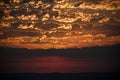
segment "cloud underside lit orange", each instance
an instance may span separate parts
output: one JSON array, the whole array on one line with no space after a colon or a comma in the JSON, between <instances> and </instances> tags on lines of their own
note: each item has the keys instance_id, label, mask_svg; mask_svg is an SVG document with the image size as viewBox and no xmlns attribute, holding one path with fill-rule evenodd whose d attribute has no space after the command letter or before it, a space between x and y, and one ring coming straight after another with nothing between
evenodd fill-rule
<instances>
[{"instance_id":1,"label":"cloud underside lit orange","mask_svg":"<svg viewBox=\"0 0 120 80\"><path fill-rule=\"evenodd\" d=\"M42 42L38 41L39 37L19 37L4 39L0 41L0 46L7 47L20 48L35 49L49 49L53 48L57 49L76 48L90 47L95 46L104 46L118 44L120 43L120 36L118 36L104 37L103 35L99 35L93 36L89 34L88 35L76 36L67 37L53 38L49 38L51 39L47 38L43 41L45 42Z\"/></svg>"},{"instance_id":2,"label":"cloud underside lit orange","mask_svg":"<svg viewBox=\"0 0 120 80\"><path fill-rule=\"evenodd\" d=\"M1 1L0 2L0 14L1 12L0 21L0 46L3 47L21 48L34 49L49 49L53 48L57 49L76 48L90 47L95 46L104 46L109 45L120 44L120 15L119 17L120 9L120 1L118 0L112 1L114 0L105 0L107 1L101 0L96 1L92 0L93 1L87 0L73 0L75 1L69 0L53 0L49 1L45 0L38 0L36 1L30 0L31 1L17 0L3 1L5 0Z\"/></svg>"}]
</instances>

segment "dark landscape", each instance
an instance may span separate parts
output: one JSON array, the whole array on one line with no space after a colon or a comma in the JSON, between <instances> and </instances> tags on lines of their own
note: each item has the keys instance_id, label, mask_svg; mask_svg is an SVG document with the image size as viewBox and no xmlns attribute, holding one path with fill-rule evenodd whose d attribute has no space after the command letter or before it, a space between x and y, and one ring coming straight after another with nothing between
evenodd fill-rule
<instances>
[{"instance_id":1,"label":"dark landscape","mask_svg":"<svg viewBox=\"0 0 120 80\"><path fill-rule=\"evenodd\" d=\"M97 72L98 73L94 72L95 73L90 72L92 73L73 73L75 74L71 73L58 73L44 74L40 74L34 73L36 74L32 73L25 73L11 74L1 74L0 79L3 80L119 80L120 78L119 74L120 74L120 73L115 73L113 72L114 73L110 72L111 73L101 72L103 73Z\"/></svg>"}]
</instances>

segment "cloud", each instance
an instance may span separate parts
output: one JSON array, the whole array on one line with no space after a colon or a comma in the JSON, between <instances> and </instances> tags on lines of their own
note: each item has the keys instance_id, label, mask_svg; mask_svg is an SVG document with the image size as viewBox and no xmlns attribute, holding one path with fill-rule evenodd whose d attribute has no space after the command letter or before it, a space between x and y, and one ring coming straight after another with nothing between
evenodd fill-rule
<instances>
[{"instance_id":1,"label":"cloud","mask_svg":"<svg viewBox=\"0 0 120 80\"><path fill-rule=\"evenodd\" d=\"M0 28L10 28L11 26L11 24L6 22L1 22L0 24Z\"/></svg>"},{"instance_id":2,"label":"cloud","mask_svg":"<svg viewBox=\"0 0 120 80\"><path fill-rule=\"evenodd\" d=\"M22 0L10 0L11 3L18 3L22 2Z\"/></svg>"},{"instance_id":3,"label":"cloud","mask_svg":"<svg viewBox=\"0 0 120 80\"><path fill-rule=\"evenodd\" d=\"M18 29L33 29L33 25L28 25L30 26L26 25L22 25L22 24L18 26Z\"/></svg>"},{"instance_id":4,"label":"cloud","mask_svg":"<svg viewBox=\"0 0 120 80\"><path fill-rule=\"evenodd\" d=\"M21 47L30 49L41 48L45 49L54 48L69 48L80 47L78 48L85 47L97 46L108 45L119 44L119 25L120 19L119 15L120 5L119 7L120 1L118 0L114 0L116 1L110 0L105 0L107 1L101 0L96 0L98 1L92 0L63 0L53 0L49 2L48 0L33 1L15 0L10 0L17 4L14 5L16 6L12 6L13 3L9 2L11 1L5 2L5 0L0 3L0 4L4 15L1 15L0 24L1 35L0 36L0 45L2 46L17 47L21 48ZM27 43L25 44L23 46L23 43ZM8 43L7 45L4 43ZM39 45L35 44L38 43ZM5 8L7 7L8 9Z\"/></svg>"},{"instance_id":5,"label":"cloud","mask_svg":"<svg viewBox=\"0 0 120 80\"><path fill-rule=\"evenodd\" d=\"M106 23L111 19L107 18L103 18L102 20L99 20L99 23Z\"/></svg>"},{"instance_id":6,"label":"cloud","mask_svg":"<svg viewBox=\"0 0 120 80\"><path fill-rule=\"evenodd\" d=\"M0 36L3 35L3 32L0 31Z\"/></svg>"},{"instance_id":7,"label":"cloud","mask_svg":"<svg viewBox=\"0 0 120 80\"><path fill-rule=\"evenodd\" d=\"M87 1L89 0L83 1L75 1L67 0L69 1L62 0L64 1L59 2L59 4L57 3L54 8L75 8L88 9L101 10L119 10L120 8L119 3L120 5L120 1L106 0L105 2L104 0L100 1ZM79 2L79 4L77 7L74 5L78 4ZM97 3L98 3L98 4L97 5Z\"/></svg>"},{"instance_id":8,"label":"cloud","mask_svg":"<svg viewBox=\"0 0 120 80\"><path fill-rule=\"evenodd\" d=\"M45 14L42 19L42 21L45 21L49 19L50 15L49 14Z\"/></svg>"},{"instance_id":9,"label":"cloud","mask_svg":"<svg viewBox=\"0 0 120 80\"><path fill-rule=\"evenodd\" d=\"M20 48L35 49L48 49L53 48L58 49L67 48L65 49L70 48L77 48L75 47L80 48L86 47L97 46L103 46L116 44L120 44L120 36L115 36L105 37L107 36L103 34L91 35L93 34L89 34L85 35L77 36L73 36L69 37L71 36L66 37L50 38L46 36L48 35L44 35L40 37L36 36L38 37L26 37L28 36L24 37L26 36L22 37L18 37L3 39L0 40L0 46L4 46L9 47L11 46L15 48L15 47ZM38 44L33 44L36 43Z\"/></svg>"},{"instance_id":10,"label":"cloud","mask_svg":"<svg viewBox=\"0 0 120 80\"><path fill-rule=\"evenodd\" d=\"M37 16L35 15L37 14L33 14L31 15L26 15L28 16L22 15L18 16L18 19L21 20L38 20Z\"/></svg>"}]
</instances>

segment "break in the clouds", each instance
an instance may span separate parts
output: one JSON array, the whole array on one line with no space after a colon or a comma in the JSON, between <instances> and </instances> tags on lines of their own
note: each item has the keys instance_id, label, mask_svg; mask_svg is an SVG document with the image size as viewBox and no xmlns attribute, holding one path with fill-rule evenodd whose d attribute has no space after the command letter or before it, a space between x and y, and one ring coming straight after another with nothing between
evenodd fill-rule
<instances>
[{"instance_id":1,"label":"break in the clouds","mask_svg":"<svg viewBox=\"0 0 120 80\"><path fill-rule=\"evenodd\" d=\"M58 48L72 48L76 47L78 48L96 46L102 46L107 45L120 44L120 15L119 17L120 11L120 1L118 0L1 0L0 3L0 46L9 47L33 49L38 49L43 48L41 49Z\"/></svg>"}]
</instances>

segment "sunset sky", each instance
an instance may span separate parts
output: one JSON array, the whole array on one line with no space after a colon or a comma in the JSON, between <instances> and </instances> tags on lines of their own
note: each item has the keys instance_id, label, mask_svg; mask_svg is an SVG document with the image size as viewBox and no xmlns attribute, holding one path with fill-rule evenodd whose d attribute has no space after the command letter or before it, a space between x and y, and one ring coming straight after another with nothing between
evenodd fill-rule
<instances>
[{"instance_id":1,"label":"sunset sky","mask_svg":"<svg viewBox=\"0 0 120 80\"><path fill-rule=\"evenodd\" d=\"M119 54L118 48L120 48L119 43L120 45L120 0L0 0L0 57L0 62L3 66L0 67L1 71L0 72L35 72L40 73L61 72L76 73L80 72L109 71L114 71L117 67Z\"/></svg>"}]
</instances>

